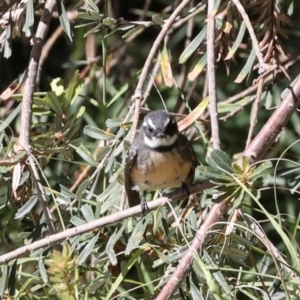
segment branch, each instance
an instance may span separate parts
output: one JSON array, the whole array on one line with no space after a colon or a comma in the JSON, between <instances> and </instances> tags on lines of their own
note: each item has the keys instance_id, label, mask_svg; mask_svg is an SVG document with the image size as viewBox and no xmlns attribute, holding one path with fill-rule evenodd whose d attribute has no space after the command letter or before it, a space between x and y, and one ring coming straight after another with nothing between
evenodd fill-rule
<instances>
[{"instance_id":1,"label":"branch","mask_svg":"<svg viewBox=\"0 0 300 300\"><path fill-rule=\"evenodd\" d=\"M55 229L49 209L47 206L47 201L35 163L34 158L30 154L30 135L32 111L33 96L35 89L36 78L37 78L39 62L41 55L45 38L48 31L51 18L54 8L56 5L56 0L47 0L38 25L34 40L34 44L31 53L29 64L27 71L27 76L25 84L21 112L21 120L20 135L18 145L16 146L16 150L25 150L29 154L28 158L32 175L34 179L40 204L42 206L46 221L50 234L54 233Z\"/></svg>"},{"instance_id":2,"label":"branch","mask_svg":"<svg viewBox=\"0 0 300 300\"><path fill-rule=\"evenodd\" d=\"M160 293L156 298L156 300L160 300L169 299L176 289L177 289L185 274L190 268L194 257L198 256L198 252L202 250L202 248L205 243L205 239L211 228L223 215L229 205L229 202L220 202L222 203L215 204L212 208L204 221L201 225L189 249L181 260L176 269L169 280Z\"/></svg>"},{"instance_id":3,"label":"branch","mask_svg":"<svg viewBox=\"0 0 300 300\"><path fill-rule=\"evenodd\" d=\"M35 84L38 71L39 62L41 55L44 43L45 38L48 31L51 18L54 8L56 5L56 0L47 0L45 5L34 39L34 44L31 53L27 76L25 84L23 97L22 102L22 107L21 122L19 143L19 147L28 151L30 150L30 134L31 120L32 110L33 96L35 89Z\"/></svg>"},{"instance_id":4,"label":"branch","mask_svg":"<svg viewBox=\"0 0 300 300\"><path fill-rule=\"evenodd\" d=\"M220 149L219 127L218 120L217 100L216 93L216 89L215 66L215 21L214 10L215 0L208 0L208 10L207 45L207 74L208 80L209 102L209 108L211 123L212 138L213 148L216 149Z\"/></svg>"},{"instance_id":5,"label":"branch","mask_svg":"<svg viewBox=\"0 0 300 300\"><path fill-rule=\"evenodd\" d=\"M299 74L295 81L288 87L289 91L284 100L280 104L266 123L244 152L243 155L253 162L260 160L271 146L274 142L292 115L296 110L300 103L300 76Z\"/></svg>"},{"instance_id":6,"label":"branch","mask_svg":"<svg viewBox=\"0 0 300 300\"><path fill-rule=\"evenodd\" d=\"M254 131L256 123L257 123L258 116L260 103L261 99L261 96L263 92L264 82L264 78L261 78L259 81L257 90L256 94L256 98L254 104L254 109L252 113L248 135L246 145L246 149L250 145Z\"/></svg>"},{"instance_id":7,"label":"branch","mask_svg":"<svg viewBox=\"0 0 300 300\"><path fill-rule=\"evenodd\" d=\"M33 243L19 248L15 250L4 255L0 256L0 264L6 263L18 257L43 247L48 246L62 240L88 232L106 226L119 222L125 219L142 213L142 209L141 205L137 205L137 206L106 216L91 222L74 228L68 229L59 233L48 236L45 238ZM178 201L186 196L186 191L182 191L181 188L178 192L172 193L164 197L148 202L147 205L150 211L155 209L170 202ZM208 180L202 183L197 183L190 187L190 193L193 194L204 190L212 187L213 186Z\"/></svg>"}]
</instances>

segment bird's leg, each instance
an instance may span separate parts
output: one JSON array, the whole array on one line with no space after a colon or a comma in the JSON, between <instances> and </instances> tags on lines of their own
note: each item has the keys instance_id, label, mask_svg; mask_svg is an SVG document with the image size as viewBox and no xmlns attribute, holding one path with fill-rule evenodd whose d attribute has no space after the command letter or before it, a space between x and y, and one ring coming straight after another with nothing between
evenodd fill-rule
<instances>
[{"instance_id":1,"label":"bird's leg","mask_svg":"<svg viewBox=\"0 0 300 300\"><path fill-rule=\"evenodd\" d=\"M182 182L181 191L185 193L186 195L186 197L182 200L180 202L179 207L182 208L186 207L188 203L190 194L190 189L188 185L186 183Z\"/></svg>"},{"instance_id":2,"label":"bird's leg","mask_svg":"<svg viewBox=\"0 0 300 300\"><path fill-rule=\"evenodd\" d=\"M142 213L145 214L149 209L148 204L147 206L147 201L145 197L145 193L143 191L141 198L141 205Z\"/></svg>"},{"instance_id":3,"label":"bird's leg","mask_svg":"<svg viewBox=\"0 0 300 300\"><path fill-rule=\"evenodd\" d=\"M182 182L182 184L181 188L182 192L185 192L186 194L186 196L190 196L190 189L188 185L186 183Z\"/></svg>"}]
</instances>

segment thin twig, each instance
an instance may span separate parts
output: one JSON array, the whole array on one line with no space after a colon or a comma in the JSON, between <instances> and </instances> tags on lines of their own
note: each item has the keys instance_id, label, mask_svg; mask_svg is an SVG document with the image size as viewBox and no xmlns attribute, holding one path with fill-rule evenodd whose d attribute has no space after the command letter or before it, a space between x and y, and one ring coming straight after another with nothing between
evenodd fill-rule
<instances>
[{"instance_id":1,"label":"thin twig","mask_svg":"<svg viewBox=\"0 0 300 300\"><path fill-rule=\"evenodd\" d=\"M260 131L253 140L249 146L244 152L243 155L248 158L252 162L256 161L262 158L263 156L273 143L276 139L288 121L291 116L296 110L300 103L300 74L298 77L289 88L289 92L285 98L283 99L278 107Z\"/></svg>"},{"instance_id":2,"label":"thin twig","mask_svg":"<svg viewBox=\"0 0 300 300\"><path fill-rule=\"evenodd\" d=\"M62 240L88 232L105 226L110 225L128 218L142 213L142 208L139 204L137 206L109 215L83 225L73 228L71 228L56 234L48 236L38 241L28 245L26 245L6 254L0 256L0 264L6 263L18 257L43 247L48 246ZM186 196L186 191L179 190L178 192L169 194L170 198L164 197L148 202L147 206L150 211L155 209L170 202L178 201L179 200ZM199 192L212 187L213 186L208 180L202 183L198 183L191 186L189 190L191 194Z\"/></svg>"},{"instance_id":3,"label":"thin twig","mask_svg":"<svg viewBox=\"0 0 300 300\"><path fill-rule=\"evenodd\" d=\"M256 94L256 98L254 104L254 110L253 110L250 122L250 126L249 130L246 145L246 149L250 145L254 131L255 126L257 122L258 115L261 97L263 91L264 83L264 78L261 78L259 81L257 90Z\"/></svg>"},{"instance_id":4,"label":"thin twig","mask_svg":"<svg viewBox=\"0 0 300 300\"><path fill-rule=\"evenodd\" d=\"M30 134L31 124L32 108L33 98L38 70L39 63L45 38L48 31L52 13L56 5L56 0L48 0L46 3L38 25L34 40L34 44L32 48L24 90L22 105L20 133L19 141L16 150L25 150L29 154L28 158L31 170L36 186L39 200L44 212L46 222L50 233L55 232L55 229L50 211L47 205L47 202L40 179L39 174L36 168L34 159L30 154Z\"/></svg>"},{"instance_id":5,"label":"thin twig","mask_svg":"<svg viewBox=\"0 0 300 300\"><path fill-rule=\"evenodd\" d=\"M214 0L208 0L208 14L207 37L207 74L208 80L209 102L209 107L211 123L212 140L213 148L216 149L220 149L219 127L218 120L217 100L216 93L216 89L215 66L215 18L213 13L215 2Z\"/></svg>"},{"instance_id":6,"label":"thin twig","mask_svg":"<svg viewBox=\"0 0 300 300\"><path fill-rule=\"evenodd\" d=\"M232 1L235 5L240 13L244 21L247 28L252 41L253 47L257 58L259 63L259 74L263 74L266 70L266 63L265 63L261 52L259 46L259 44L249 18L244 8L240 2L239 0L232 0Z\"/></svg>"},{"instance_id":7,"label":"thin twig","mask_svg":"<svg viewBox=\"0 0 300 300\"><path fill-rule=\"evenodd\" d=\"M34 39L34 44L32 48L30 59L29 63L27 76L24 88L24 92L22 102L21 127L20 125L19 149L25 149L26 151L30 151L30 133L31 121L32 109L33 95L35 90L35 86L39 63L44 43L45 38L48 31L52 13L56 5L56 0L47 0L44 9L40 19Z\"/></svg>"}]
</instances>

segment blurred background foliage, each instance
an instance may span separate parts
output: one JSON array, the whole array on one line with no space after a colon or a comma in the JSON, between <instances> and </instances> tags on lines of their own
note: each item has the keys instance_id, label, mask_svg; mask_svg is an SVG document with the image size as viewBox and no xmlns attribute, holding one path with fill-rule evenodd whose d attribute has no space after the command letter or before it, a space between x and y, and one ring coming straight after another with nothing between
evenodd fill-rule
<instances>
[{"instance_id":1,"label":"blurred background foliage","mask_svg":"<svg viewBox=\"0 0 300 300\"><path fill-rule=\"evenodd\" d=\"M40 171L57 231L87 223L117 211L122 203L122 170L130 138L130 118L126 117L132 105L131 98L148 54L163 25L180 1L135 0L73 1L58 2L58 8L53 16L41 60L34 98L31 135L33 153ZM223 189L218 188L193 197L188 208L163 207L140 218L133 218L64 241L54 249L51 245L1 267L0 296L24 299L153 299L173 272L215 197ZM251 229L252 223L259 222L270 240L283 254L299 277L299 261L292 260L299 254L299 151L298 140L300 120L297 111L265 158L273 163L273 168L261 168L251 192L256 202L247 193L237 194L238 201L222 221L231 220L235 225L229 234L226 223L220 223L209 237L205 250L198 256L173 299L299 299L298 281L293 282L286 272L275 264L276 259L268 253ZM222 149L229 155L221 154L233 173L229 157L237 158L245 148L258 82L263 84L254 136L259 131L281 100L281 94L299 73L299 1L254 0L241 2L250 19L265 62L268 66L266 74L259 75L253 45L242 16L231 0L216 1L216 80ZM0 40L2 52L0 60L0 118L0 198L1 254L7 253L23 245L47 236L47 229L35 186L24 153L14 154L13 147L19 135L23 86L22 79L30 58L31 44L44 5L43 1L22 1L10 0L0 6ZM153 61L153 67L144 88L144 97L141 118L149 110L166 108L180 120L199 105L207 95L206 58L206 28L207 14L206 2L191 1L171 28ZM210 136L209 114L206 109L194 125L185 131L192 143L200 166L196 174L196 181L207 177L205 168ZM223 174L217 174L227 193L226 184L232 182ZM270 219L276 220L281 230L274 226ZM290 244L284 238L285 234L290 238Z\"/></svg>"}]
</instances>

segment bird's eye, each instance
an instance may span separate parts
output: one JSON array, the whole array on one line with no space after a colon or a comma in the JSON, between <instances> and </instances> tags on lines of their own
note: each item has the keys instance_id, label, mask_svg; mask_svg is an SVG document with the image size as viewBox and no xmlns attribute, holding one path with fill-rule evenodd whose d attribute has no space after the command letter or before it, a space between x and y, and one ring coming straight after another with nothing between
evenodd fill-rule
<instances>
[{"instance_id":1,"label":"bird's eye","mask_svg":"<svg viewBox=\"0 0 300 300\"><path fill-rule=\"evenodd\" d=\"M153 132L153 127L149 126L148 127L148 132L151 133Z\"/></svg>"}]
</instances>

